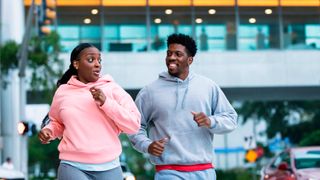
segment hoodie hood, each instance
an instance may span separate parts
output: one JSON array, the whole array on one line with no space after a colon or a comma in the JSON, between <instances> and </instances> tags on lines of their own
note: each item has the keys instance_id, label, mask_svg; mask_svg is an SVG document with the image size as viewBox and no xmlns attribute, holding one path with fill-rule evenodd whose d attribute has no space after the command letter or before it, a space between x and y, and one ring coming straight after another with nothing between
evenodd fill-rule
<instances>
[{"instance_id":1,"label":"hoodie hood","mask_svg":"<svg viewBox=\"0 0 320 180\"><path fill-rule=\"evenodd\" d=\"M82 82L77 79L77 76L73 75L70 79L67 84L70 85L72 85L78 87L91 87L94 83L94 86L97 86L102 85L107 83L112 82L114 81L112 77L109 75L105 75L101 77L96 81L94 82L90 82L86 84Z\"/></svg>"},{"instance_id":2,"label":"hoodie hood","mask_svg":"<svg viewBox=\"0 0 320 180\"><path fill-rule=\"evenodd\" d=\"M163 72L159 74L159 78L164 80L174 82L178 82L178 81L182 83L190 80L194 77L194 73L193 72L189 72L188 77L184 80L181 79L177 77L171 75L166 71L164 72Z\"/></svg>"},{"instance_id":3,"label":"hoodie hood","mask_svg":"<svg viewBox=\"0 0 320 180\"><path fill-rule=\"evenodd\" d=\"M175 109L179 109L178 105L181 100L181 109L184 109L185 105L185 100L188 92L189 86L189 82L191 81L195 74L193 72L189 72L188 77L184 80L181 79L177 77L171 75L167 72L163 72L159 74L159 79L166 81L172 82L176 87L176 91L175 92L176 96L176 100Z\"/></svg>"}]
</instances>

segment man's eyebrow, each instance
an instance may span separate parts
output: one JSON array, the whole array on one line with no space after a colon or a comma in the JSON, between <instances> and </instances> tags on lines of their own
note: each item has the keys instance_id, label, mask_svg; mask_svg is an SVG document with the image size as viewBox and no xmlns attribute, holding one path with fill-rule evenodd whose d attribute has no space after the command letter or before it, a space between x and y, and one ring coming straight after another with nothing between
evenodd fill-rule
<instances>
[{"instance_id":1,"label":"man's eyebrow","mask_svg":"<svg viewBox=\"0 0 320 180\"><path fill-rule=\"evenodd\" d=\"M184 51L176 50L167 50L167 52L182 52Z\"/></svg>"},{"instance_id":2,"label":"man's eyebrow","mask_svg":"<svg viewBox=\"0 0 320 180\"><path fill-rule=\"evenodd\" d=\"M185 53L183 51L177 50L178 51L174 51L172 52L179 53Z\"/></svg>"}]
</instances>

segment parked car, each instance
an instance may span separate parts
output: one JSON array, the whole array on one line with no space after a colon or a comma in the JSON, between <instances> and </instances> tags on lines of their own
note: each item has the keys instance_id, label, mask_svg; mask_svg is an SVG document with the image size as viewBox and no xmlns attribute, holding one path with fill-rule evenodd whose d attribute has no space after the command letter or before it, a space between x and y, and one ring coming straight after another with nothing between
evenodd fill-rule
<instances>
[{"instance_id":1,"label":"parked car","mask_svg":"<svg viewBox=\"0 0 320 180\"><path fill-rule=\"evenodd\" d=\"M284 151L279 154L272 159L269 164L266 165L261 171L261 180L320 180L320 146L315 147L305 147L291 148Z\"/></svg>"},{"instance_id":2,"label":"parked car","mask_svg":"<svg viewBox=\"0 0 320 180\"><path fill-rule=\"evenodd\" d=\"M121 162L121 166L123 173L124 180L133 180L137 179L135 177L130 170L127 164L123 162Z\"/></svg>"},{"instance_id":3,"label":"parked car","mask_svg":"<svg viewBox=\"0 0 320 180\"><path fill-rule=\"evenodd\" d=\"M5 180L25 180L25 177L23 173L19 171L15 170L11 170L6 168L0 167L0 180L4 179Z\"/></svg>"}]
</instances>

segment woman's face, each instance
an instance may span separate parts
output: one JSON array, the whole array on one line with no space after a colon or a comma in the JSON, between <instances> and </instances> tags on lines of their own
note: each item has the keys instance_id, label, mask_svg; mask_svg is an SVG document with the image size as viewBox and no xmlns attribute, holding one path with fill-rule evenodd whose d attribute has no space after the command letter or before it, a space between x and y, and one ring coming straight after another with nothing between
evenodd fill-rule
<instances>
[{"instance_id":1,"label":"woman's face","mask_svg":"<svg viewBox=\"0 0 320 180\"><path fill-rule=\"evenodd\" d=\"M78 75L78 79L85 84L90 82L94 82L98 80L100 76L101 66L101 56L100 52L97 48L93 47L91 47L83 49L79 55L79 59L73 61L73 66L77 69Z\"/></svg>"}]
</instances>

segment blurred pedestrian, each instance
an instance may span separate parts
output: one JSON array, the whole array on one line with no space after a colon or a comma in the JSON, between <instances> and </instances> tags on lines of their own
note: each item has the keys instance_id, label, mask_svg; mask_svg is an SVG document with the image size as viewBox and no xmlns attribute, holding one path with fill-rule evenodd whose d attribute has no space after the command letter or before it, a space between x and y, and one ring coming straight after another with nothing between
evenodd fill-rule
<instances>
[{"instance_id":1,"label":"blurred pedestrian","mask_svg":"<svg viewBox=\"0 0 320 180\"><path fill-rule=\"evenodd\" d=\"M151 44L153 49L157 51L161 49L164 45L164 41L158 36L160 35L156 35L152 44Z\"/></svg>"},{"instance_id":2,"label":"blurred pedestrian","mask_svg":"<svg viewBox=\"0 0 320 180\"><path fill-rule=\"evenodd\" d=\"M122 150L120 141L118 137L120 133L132 134L137 132L140 126L140 114L130 95L125 92L118 84L116 84L110 75L100 76L101 68L101 55L99 50L91 44L83 43L73 49L71 55L69 68L57 83L58 87L53 98L49 114L50 122L40 132L38 136L41 141L44 145L57 138L61 139L58 149L61 161L58 170L58 180L65 180L76 179L87 180L91 179L98 180L123 180L119 157Z\"/></svg>"},{"instance_id":3,"label":"blurred pedestrian","mask_svg":"<svg viewBox=\"0 0 320 180\"><path fill-rule=\"evenodd\" d=\"M193 61L197 50L195 42L191 37L183 34L171 34L167 40L167 48L166 60L167 72L162 72L157 80L152 83L141 90L136 99L136 103L141 113L141 127L138 134L129 136L130 140L135 148L142 153L149 153L151 162L155 164L156 172L155 179L160 180L183 179L216 179L216 174L212 163L213 159L213 142L214 134L222 134L227 133L233 130L237 127L237 114L218 85L211 80L207 78L190 71L189 68Z\"/></svg>"},{"instance_id":4,"label":"blurred pedestrian","mask_svg":"<svg viewBox=\"0 0 320 180\"><path fill-rule=\"evenodd\" d=\"M208 49L208 34L207 36L204 26L201 31L200 38L200 50L203 51L207 51Z\"/></svg>"},{"instance_id":5,"label":"blurred pedestrian","mask_svg":"<svg viewBox=\"0 0 320 180\"><path fill-rule=\"evenodd\" d=\"M7 157L5 161L4 163L3 161L2 167L8 169L13 170L14 168L14 166L10 157Z\"/></svg>"},{"instance_id":6,"label":"blurred pedestrian","mask_svg":"<svg viewBox=\"0 0 320 180\"><path fill-rule=\"evenodd\" d=\"M263 33L261 28L259 26L258 31L258 32L256 36L256 45L257 49L265 49L265 37L264 33Z\"/></svg>"}]
</instances>

